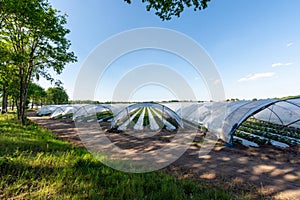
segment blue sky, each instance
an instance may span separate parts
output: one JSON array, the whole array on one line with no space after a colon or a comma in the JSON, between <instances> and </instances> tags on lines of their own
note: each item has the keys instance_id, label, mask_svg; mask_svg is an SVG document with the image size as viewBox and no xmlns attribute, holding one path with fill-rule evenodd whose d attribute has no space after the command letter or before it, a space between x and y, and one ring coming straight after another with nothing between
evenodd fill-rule
<instances>
[{"instance_id":1,"label":"blue sky","mask_svg":"<svg viewBox=\"0 0 300 200\"><path fill-rule=\"evenodd\" d=\"M212 0L209 4L207 9L196 13L191 9L185 10L180 18L175 17L170 21L162 21L152 12L147 12L144 4L137 0L129 5L120 0L88 0L84 1L64 0L49 0L53 6L64 13L68 14L68 22L67 27L72 31L68 36L72 43L72 49L78 57L78 62L74 64L68 64L62 74L56 77L62 81L71 99L73 98L73 91L77 76L82 65L92 50L99 44L115 34L135 28L152 27L161 27L179 31L197 41L206 51L214 62L223 82L226 98L250 99L255 98L269 98L300 94L299 88L300 82L300 20L300 1L296 0L283 1L275 0L225 0ZM150 100L154 97L158 100L166 100L174 97L167 89L155 85L142 88L136 93L132 95L133 100ZM199 100L210 100L210 95L201 78L194 77L191 70L178 64L175 68L186 77L193 88ZM121 73L121 69L116 67L107 76L98 88L105 88L107 89L95 92L95 99L104 100L109 100L111 87L115 84L114 73ZM128 64L130 59L137 59L136 63L143 63L148 52L142 52L139 56L129 57L122 61ZM150 52L156 62L165 59L168 64L169 55L158 56L157 52ZM42 79L39 83L46 88L51 85Z\"/></svg>"}]
</instances>

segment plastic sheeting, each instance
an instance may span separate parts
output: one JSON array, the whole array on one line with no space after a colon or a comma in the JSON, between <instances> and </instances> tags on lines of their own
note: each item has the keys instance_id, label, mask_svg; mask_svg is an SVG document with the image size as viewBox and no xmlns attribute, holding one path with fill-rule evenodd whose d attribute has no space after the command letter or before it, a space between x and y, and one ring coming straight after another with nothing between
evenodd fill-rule
<instances>
[{"instance_id":1,"label":"plastic sheeting","mask_svg":"<svg viewBox=\"0 0 300 200\"><path fill-rule=\"evenodd\" d=\"M260 112L253 116L257 119L285 126L291 126L295 127L300 128L300 99L290 99L286 100L280 101L274 104Z\"/></svg>"},{"instance_id":2,"label":"plastic sheeting","mask_svg":"<svg viewBox=\"0 0 300 200\"><path fill-rule=\"evenodd\" d=\"M170 130L173 130L183 125L181 119L174 111L167 107L163 105L155 103L150 103L144 102L146 103L139 103L128 106L116 115L111 125L112 128L117 128L120 130L124 130L128 128L133 123L132 128L135 130L142 130L145 128L144 124L147 124L147 128L154 131L157 130L163 126ZM170 122L170 119L174 121L177 125L177 126ZM148 114L145 116L146 112ZM147 120L147 122L144 121Z\"/></svg>"},{"instance_id":3,"label":"plastic sheeting","mask_svg":"<svg viewBox=\"0 0 300 200\"><path fill-rule=\"evenodd\" d=\"M227 110L226 116L224 122L222 129L222 131L225 137L225 141L228 141L228 137L230 137L234 132L237 127L244 121L251 116L260 111L277 102L277 100L271 99L263 99L265 100L250 101L246 101L242 103L238 101L229 103L226 110Z\"/></svg>"},{"instance_id":4,"label":"plastic sheeting","mask_svg":"<svg viewBox=\"0 0 300 200\"><path fill-rule=\"evenodd\" d=\"M136 116L140 116L135 121L133 128L137 130L141 130L144 123L145 115L147 112L148 122L150 130L158 130L163 123L168 129L174 129L174 125L165 119L169 118L173 119L183 128L183 121L187 121L197 125L201 125L206 127L210 133L217 135L221 139L228 143L236 128L238 128L241 123L251 116L261 120L285 126L292 126L300 128L300 98L296 99L279 100L271 99L266 99L254 101L217 102L205 102L201 103L189 102L180 102L159 104L155 103L117 104L104 104L78 105L77 110L69 108L75 105L58 106L56 105L44 106L38 110L38 115L44 115L51 114L56 109L60 107L68 111L61 111L57 110L58 113L68 113L75 112L73 118L75 119L79 116L90 116L102 112L109 111L113 113L114 117L111 123L111 128L116 126L124 130Z\"/></svg>"},{"instance_id":5,"label":"plastic sheeting","mask_svg":"<svg viewBox=\"0 0 300 200\"><path fill-rule=\"evenodd\" d=\"M69 114L73 114L83 105L62 105L60 106L59 106L51 113L50 118L56 118L63 117Z\"/></svg>"},{"instance_id":6,"label":"plastic sheeting","mask_svg":"<svg viewBox=\"0 0 300 200\"><path fill-rule=\"evenodd\" d=\"M277 100L271 99L264 99L266 100L250 101L221 102L190 103L182 104L182 107L177 110L178 115L181 115L183 119L206 127L209 131L211 133L215 135L219 138L227 142L229 142L231 135L238 126L245 120L252 115L269 106L278 101Z\"/></svg>"},{"instance_id":7,"label":"plastic sheeting","mask_svg":"<svg viewBox=\"0 0 300 200\"><path fill-rule=\"evenodd\" d=\"M50 115L55 111L55 109L59 107L59 105L44 105L46 106L42 106L37 112L37 115L41 116Z\"/></svg>"},{"instance_id":8,"label":"plastic sheeting","mask_svg":"<svg viewBox=\"0 0 300 200\"><path fill-rule=\"evenodd\" d=\"M202 125L208 128L209 132L216 135L225 142L229 142L231 137L236 129L241 125L241 123L253 115L257 119L285 126L289 126L300 127L300 98L296 99L280 100L270 99L266 99L254 101L246 101L224 102L212 102L198 103L190 104L192 103L183 104L182 108L177 110L178 114L182 116L183 119Z\"/></svg>"},{"instance_id":9,"label":"plastic sheeting","mask_svg":"<svg viewBox=\"0 0 300 200\"><path fill-rule=\"evenodd\" d=\"M81 118L79 119L90 117L96 117L96 114L99 113L103 112L110 111L109 107L108 105L98 104L90 104L86 105L82 105L74 114L72 119L75 120Z\"/></svg>"}]
</instances>

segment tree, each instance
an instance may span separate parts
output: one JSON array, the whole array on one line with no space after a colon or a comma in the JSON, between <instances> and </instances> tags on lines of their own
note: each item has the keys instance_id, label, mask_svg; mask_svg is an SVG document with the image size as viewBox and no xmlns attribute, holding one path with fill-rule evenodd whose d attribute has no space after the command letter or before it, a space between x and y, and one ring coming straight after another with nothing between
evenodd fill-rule
<instances>
[{"instance_id":1,"label":"tree","mask_svg":"<svg viewBox=\"0 0 300 200\"><path fill-rule=\"evenodd\" d=\"M0 61L0 88L2 96L2 105L1 113L3 114L7 112L8 98L10 92L9 89L10 85L14 84L13 74L14 75L16 74L15 71L15 70L12 65L8 62L10 55L8 51L7 52L7 48L9 45L10 44L0 43L0 56L1 54Z\"/></svg>"},{"instance_id":2,"label":"tree","mask_svg":"<svg viewBox=\"0 0 300 200\"><path fill-rule=\"evenodd\" d=\"M184 10L185 7L193 7L194 11L201 10L207 8L207 3L211 1L209 0L142 0L143 3L147 3L146 8L147 12L153 9L155 10L155 14L161 18L163 20L169 20L174 16L180 17L180 15ZM132 0L123 0L126 2L130 4Z\"/></svg>"},{"instance_id":3,"label":"tree","mask_svg":"<svg viewBox=\"0 0 300 200\"><path fill-rule=\"evenodd\" d=\"M50 87L52 88L48 88L46 92L47 96L47 103L50 104L54 104L58 105L59 104L63 104L68 103L68 96L66 92L63 88L59 87Z\"/></svg>"},{"instance_id":4,"label":"tree","mask_svg":"<svg viewBox=\"0 0 300 200\"><path fill-rule=\"evenodd\" d=\"M9 52L10 58L6 61L12 64L17 72L18 88L19 93L18 100L18 119L22 120L23 125L25 121L25 115L26 101L28 93L28 87L34 76L38 79L41 75L48 80L54 81L48 69L52 68L57 74L61 73L67 63L76 61L76 57L73 52L68 52L71 42L65 38L70 31L63 26L66 24L66 15L62 15L49 4L47 0L0 0L0 46L5 46L7 52Z\"/></svg>"},{"instance_id":5,"label":"tree","mask_svg":"<svg viewBox=\"0 0 300 200\"><path fill-rule=\"evenodd\" d=\"M46 93L45 89L43 88L39 85L35 83L30 83L28 89L28 99L32 100L31 101L31 108L33 108L34 103L42 104L43 97L44 98L45 98L47 94Z\"/></svg>"}]
</instances>

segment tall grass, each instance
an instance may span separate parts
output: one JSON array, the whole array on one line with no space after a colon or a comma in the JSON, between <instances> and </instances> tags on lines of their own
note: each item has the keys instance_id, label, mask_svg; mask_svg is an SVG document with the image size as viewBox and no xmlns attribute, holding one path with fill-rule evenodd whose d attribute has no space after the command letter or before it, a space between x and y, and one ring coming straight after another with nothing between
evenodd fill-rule
<instances>
[{"instance_id":1,"label":"tall grass","mask_svg":"<svg viewBox=\"0 0 300 200\"><path fill-rule=\"evenodd\" d=\"M130 174L114 170L104 165L83 148L73 146L64 141L58 139L48 131L32 123L26 126L21 126L17 121L13 115L8 114L0 117L0 199L109 199L232 199L225 191L204 187L206 186L185 180L178 180L171 176L160 172L156 172L141 174Z\"/></svg>"}]
</instances>

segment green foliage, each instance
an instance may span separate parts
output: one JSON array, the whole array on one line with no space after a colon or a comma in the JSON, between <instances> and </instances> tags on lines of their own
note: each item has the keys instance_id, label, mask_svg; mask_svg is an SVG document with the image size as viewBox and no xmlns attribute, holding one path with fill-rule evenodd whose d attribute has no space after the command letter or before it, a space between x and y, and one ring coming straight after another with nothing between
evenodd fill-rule
<instances>
[{"instance_id":1,"label":"green foliage","mask_svg":"<svg viewBox=\"0 0 300 200\"><path fill-rule=\"evenodd\" d=\"M139 108L138 110L134 110L133 112L129 113L129 116L127 117L130 117L134 115L135 114L136 114L135 116L130 122L128 126L129 128L133 128L137 122L143 110L143 108Z\"/></svg>"},{"instance_id":2,"label":"green foliage","mask_svg":"<svg viewBox=\"0 0 300 200\"><path fill-rule=\"evenodd\" d=\"M11 80L15 80L18 93L18 118L24 122L25 114L26 101L29 84L35 76L38 80L41 75L52 82L54 81L48 69L52 68L55 73L60 74L67 63L77 61L73 52L68 51L71 44L66 35L71 31L64 27L66 24L66 15L60 15L58 10L53 9L47 0L0 0L1 5L0 12L0 42L1 52L5 52L5 59L0 59L1 65L5 72L18 72L6 76ZM8 86L12 87L6 82Z\"/></svg>"},{"instance_id":3,"label":"green foliage","mask_svg":"<svg viewBox=\"0 0 300 200\"><path fill-rule=\"evenodd\" d=\"M99 101L89 100L70 100L69 103L72 104L100 104L100 102Z\"/></svg>"},{"instance_id":4,"label":"green foliage","mask_svg":"<svg viewBox=\"0 0 300 200\"><path fill-rule=\"evenodd\" d=\"M160 128L164 127L164 124L161 118L155 114L153 109L151 108L150 107L150 111L154 119Z\"/></svg>"},{"instance_id":5,"label":"green foliage","mask_svg":"<svg viewBox=\"0 0 300 200\"><path fill-rule=\"evenodd\" d=\"M296 95L292 96L288 96L279 98L275 98L275 99L282 100L292 99L296 98L300 98L300 95Z\"/></svg>"},{"instance_id":6,"label":"green foliage","mask_svg":"<svg viewBox=\"0 0 300 200\"><path fill-rule=\"evenodd\" d=\"M268 140L263 138L257 137L258 136L251 135L239 130L236 130L235 135L241 138L243 138L249 141L251 141L259 145L262 145L266 144Z\"/></svg>"},{"instance_id":7,"label":"green foliage","mask_svg":"<svg viewBox=\"0 0 300 200\"><path fill-rule=\"evenodd\" d=\"M288 146L293 146L299 144L300 142L300 129L295 127L288 127L281 125L252 118L250 118L244 122L239 126L238 130L236 130L234 134L239 137L256 143L259 145L269 144L273 143L270 141L272 140L284 143L290 145Z\"/></svg>"},{"instance_id":8,"label":"green foliage","mask_svg":"<svg viewBox=\"0 0 300 200\"><path fill-rule=\"evenodd\" d=\"M161 172L156 172L140 174L130 174L114 170L104 165L94 157L86 150L82 148L72 146L63 141L57 139L50 133L46 130L39 127L32 123L26 126L21 126L17 120L11 115L5 115L0 117L0 198L3 199L232 199L227 191L210 188L201 184L196 184L190 181L178 180Z\"/></svg>"},{"instance_id":9,"label":"green foliage","mask_svg":"<svg viewBox=\"0 0 300 200\"><path fill-rule=\"evenodd\" d=\"M47 95L45 89L37 84L35 83L29 83L28 92L28 98L32 100L30 101L37 103L41 103L42 101L46 96Z\"/></svg>"},{"instance_id":10,"label":"green foliage","mask_svg":"<svg viewBox=\"0 0 300 200\"><path fill-rule=\"evenodd\" d=\"M169 20L174 16L180 17L180 15L184 10L187 7L193 7L194 11L201 10L207 8L207 3L211 0L163 0L165 1L159 0L142 0L142 2L147 4L146 6L146 10L149 11L153 9L155 10L155 14L161 18L163 20ZM126 2L130 4L132 0L123 0Z\"/></svg>"},{"instance_id":11,"label":"green foliage","mask_svg":"<svg viewBox=\"0 0 300 200\"><path fill-rule=\"evenodd\" d=\"M66 92L63 88L59 87L50 87L52 88L48 88L46 92L47 96L47 104L54 104L58 105L59 104L63 104L68 103L68 96Z\"/></svg>"},{"instance_id":12,"label":"green foliage","mask_svg":"<svg viewBox=\"0 0 300 200\"><path fill-rule=\"evenodd\" d=\"M143 126L145 127L150 126L149 116L148 112L148 108L146 106L144 113Z\"/></svg>"},{"instance_id":13,"label":"green foliage","mask_svg":"<svg viewBox=\"0 0 300 200\"><path fill-rule=\"evenodd\" d=\"M104 112L100 112L96 113L97 119L97 120L101 120L106 121L113 118L114 116L112 112L113 111L102 111Z\"/></svg>"}]
</instances>

